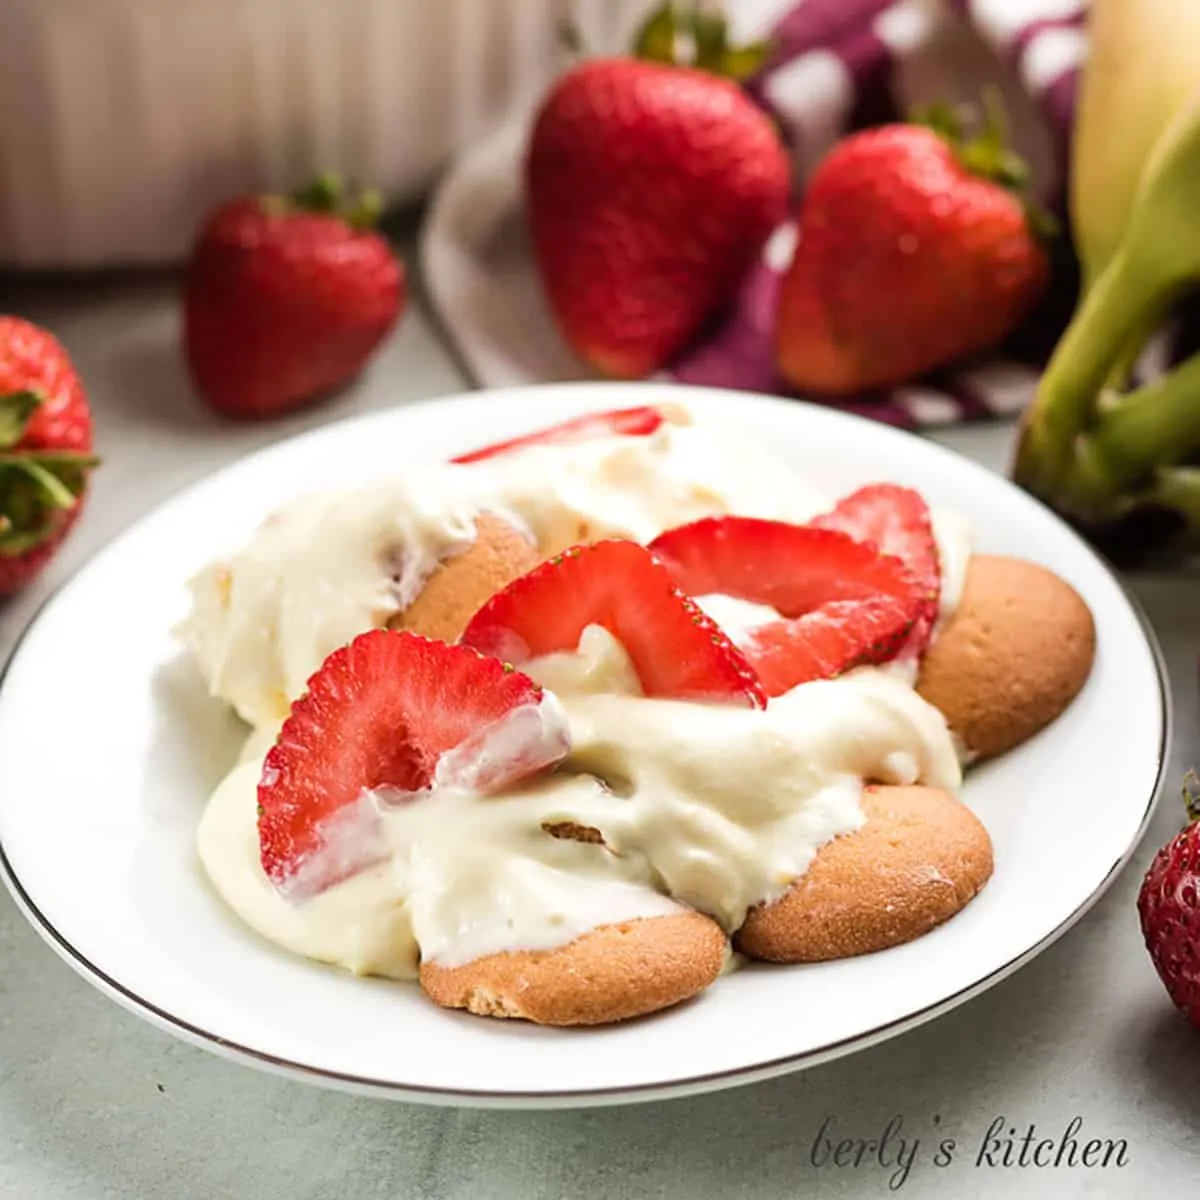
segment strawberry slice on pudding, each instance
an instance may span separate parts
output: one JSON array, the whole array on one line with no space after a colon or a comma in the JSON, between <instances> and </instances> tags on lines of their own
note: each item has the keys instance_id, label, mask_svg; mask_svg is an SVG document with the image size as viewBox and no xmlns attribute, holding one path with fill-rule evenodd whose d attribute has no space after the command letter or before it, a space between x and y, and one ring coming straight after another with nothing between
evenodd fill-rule
<instances>
[{"instance_id":1,"label":"strawberry slice on pudding","mask_svg":"<svg viewBox=\"0 0 1200 1200\"><path fill-rule=\"evenodd\" d=\"M797 617L827 602L865 600L884 592L911 606L914 581L901 562L844 533L766 519L737 516L713 516L668 530L647 546L692 597L719 593L776 609L784 617Z\"/></svg>"},{"instance_id":2,"label":"strawberry slice on pudding","mask_svg":"<svg viewBox=\"0 0 1200 1200\"><path fill-rule=\"evenodd\" d=\"M607 437L627 436L631 437L648 436L655 432L665 423L683 423L683 417L670 405L658 406L642 406L588 414L524 435L457 456L449 461L458 464L468 464L535 445L571 443Z\"/></svg>"},{"instance_id":3,"label":"strawberry slice on pudding","mask_svg":"<svg viewBox=\"0 0 1200 1200\"><path fill-rule=\"evenodd\" d=\"M513 582L481 607L463 632L462 643L517 663L551 653L576 650L582 633L589 625L603 626L624 646L646 696L731 703L760 708L767 702L760 681L744 656L717 625L698 608L666 568L644 547L632 541L608 539L571 548Z\"/></svg>"},{"instance_id":4,"label":"strawberry slice on pudding","mask_svg":"<svg viewBox=\"0 0 1200 1200\"><path fill-rule=\"evenodd\" d=\"M844 532L857 540L872 543L883 553L897 557L905 564L926 593L925 611L918 617L905 648L906 652L918 657L927 646L937 615L941 589L940 557L933 531L931 512L922 496L911 489L892 484L873 484L861 488L841 499L830 512L814 518L810 526Z\"/></svg>"},{"instance_id":5,"label":"strawberry slice on pudding","mask_svg":"<svg viewBox=\"0 0 1200 1200\"><path fill-rule=\"evenodd\" d=\"M834 677L857 666L880 664L894 657L929 608L927 590L899 559L881 553L874 544L857 541L847 533L756 518L728 516L705 518L662 534L648 547L687 592L698 597L719 594L772 607L782 618L746 631L739 645L770 697L779 695L802 683Z\"/></svg>"},{"instance_id":6,"label":"strawberry slice on pudding","mask_svg":"<svg viewBox=\"0 0 1200 1200\"><path fill-rule=\"evenodd\" d=\"M889 596L882 595L857 601L831 601L800 617L771 622L748 632L741 646L747 658L758 674L769 697L781 695L802 683L834 678L859 666L880 665L895 658L915 625L911 613Z\"/></svg>"},{"instance_id":7,"label":"strawberry slice on pudding","mask_svg":"<svg viewBox=\"0 0 1200 1200\"><path fill-rule=\"evenodd\" d=\"M331 654L310 680L265 759L258 791L258 830L262 867L278 890L294 898L317 893L387 855L378 805L421 796L440 787L459 787L488 795L565 758L570 745L565 718L555 699L528 676L462 645L450 645L403 632L375 629Z\"/></svg>"}]
</instances>

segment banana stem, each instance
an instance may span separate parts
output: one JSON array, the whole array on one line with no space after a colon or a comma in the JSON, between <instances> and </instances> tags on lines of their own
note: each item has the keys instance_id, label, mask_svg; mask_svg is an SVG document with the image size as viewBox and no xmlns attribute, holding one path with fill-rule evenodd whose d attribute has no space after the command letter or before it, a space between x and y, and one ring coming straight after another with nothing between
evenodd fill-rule
<instances>
[{"instance_id":1,"label":"banana stem","mask_svg":"<svg viewBox=\"0 0 1200 1200\"><path fill-rule=\"evenodd\" d=\"M1051 487L1071 471L1077 440L1093 422L1100 397L1116 361L1125 353L1134 333L1144 327L1155 328L1166 310L1167 301L1158 282L1134 268L1128 256L1119 252L1096 281L1053 353L1026 419L1026 427L1017 472Z\"/></svg>"},{"instance_id":2,"label":"banana stem","mask_svg":"<svg viewBox=\"0 0 1200 1200\"><path fill-rule=\"evenodd\" d=\"M1094 453L1114 487L1126 488L1142 480L1157 467L1174 465L1190 456L1200 445L1200 353L1196 353L1170 372L1114 402L1100 417L1092 439Z\"/></svg>"},{"instance_id":3,"label":"banana stem","mask_svg":"<svg viewBox=\"0 0 1200 1200\"><path fill-rule=\"evenodd\" d=\"M1144 315L1135 325L1133 334L1128 338L1119 355L1115 359L1105 382L1106 389L1123 390L1129 381L1131 374L1147 343L1159 327L1157 319L1148 319Z\"/></svg>"},{"instance_id":4,"label":"banana stem","mask_svg":"<svg viewBox=\"0 0 1200 1200\"><path fill-rule=\"evenodd\" d=\"M1192 545L1200 545L1200 467L1173 467L1162 471L1151 488L1144 494L1147 501L1170 509L1185 518L1187 529L1187 541Z\"/></svg>"}]
</instances>

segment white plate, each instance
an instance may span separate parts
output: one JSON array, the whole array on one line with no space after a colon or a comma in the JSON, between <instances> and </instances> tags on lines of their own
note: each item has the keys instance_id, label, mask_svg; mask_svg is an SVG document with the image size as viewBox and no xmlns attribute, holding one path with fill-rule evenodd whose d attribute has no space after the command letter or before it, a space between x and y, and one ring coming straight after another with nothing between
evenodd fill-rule
<instances>
[{"instance_id":1,"label":"white plate","mask_svg":"<svg viewBox=\"0 0 1200 1200\"><path fill-rule=\"evenodd\" d=\"M338 424L266 449L168 501L102 552L46 606L13 656L0 689L0 856L11 890L34 925L71 966L120 1003L174 1034L233 1058L319 1083L441 1103L542 1106L614 1103L717 1088L798 1069L878 1041L935 1016L1004 977L1068 929L1111 883L1145 828L1157 789L1168 720L1162 673L1150 635L1114 576L1072 532L1008 482L930 443L830 410L760 397L688 389L684 397L699 415L735 416L819 486L836 493L871 479L890 478L920 487L932 503L955 508L974 522L980 551L1015 553L1051 566L1082 592L1096 617L1099 650L1091 681L1063 718L1020 750L971 772L964 794L995 839L996 873L982 895L950 923L915 943L870 957L804 967L752 967L721 980L696 1001L654 1018L594 1031L556 1031L437 1010L413 985L357 979L276 950L240 924L208 887L193 850L193 831L208 792L232 760L240 733L236 721L207 697L168 632L188 606L183 583L200 564L240 543L260 517L298 493L475 446L580 412L663 399L664 387L592 384L470 394Z\"/></svg>"}]
</instances>

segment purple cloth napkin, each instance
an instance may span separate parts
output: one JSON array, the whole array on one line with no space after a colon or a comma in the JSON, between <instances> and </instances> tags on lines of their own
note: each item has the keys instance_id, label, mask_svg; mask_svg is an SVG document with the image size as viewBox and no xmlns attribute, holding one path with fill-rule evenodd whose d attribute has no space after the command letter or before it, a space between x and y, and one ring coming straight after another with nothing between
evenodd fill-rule
<instances>
[{"instance_id":1,"label":"purple cloth napkin","mask_svg":"<svg viewBox=\"0 0 1200 1200\"><path fill-rule=\"evenodd\" d=\"M775 26L776 50L763 72L748 85L753 97L776 118L792 150L797 193L814 165L837 139L853 129L899 117L914 102L947 96L954 101L977 97L984 81L1000 84L1009 110L1022 109L1026 128L1013 130L1017 147L1030 158L1040 199L1062 218L1071 122L1077 78L1084 56L1087 0L829 0L803 0L789 8ZM929 427L1019 412L1031 397L1039 371L1069 315L1078 281L1065 224L1055 249L1054 288L1021 331L994 355L889 391L830 401L843 408L904 427ZM773 366L771 341L775 300L792 228L780 229L743 285L729 316L677 362L668 374L686 383L789 394Z\"/></svg>"}]
</instances>

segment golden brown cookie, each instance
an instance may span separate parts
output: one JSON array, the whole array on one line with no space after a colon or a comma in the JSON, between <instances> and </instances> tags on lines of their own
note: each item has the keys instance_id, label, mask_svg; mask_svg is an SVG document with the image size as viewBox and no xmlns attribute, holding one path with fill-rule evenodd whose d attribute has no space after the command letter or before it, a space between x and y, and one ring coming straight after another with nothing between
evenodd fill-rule
<instances>
[{"instance_id":1,"label":"golden brown cookie","mask_svg":"<svg viewBox=\"0 0 1200 1200\"><path fill-rule=\"evenodd\" d=\"M523 1019L540 1024L562 1026L606 1024L640 1016L680 1003L700 992L718 977L725 961L726 939L718 924L698 913L688 911L604 926L588 932L567 945L552 950L503 952L459 966L442 966L435 962L420 964L420 985L439 1006L465 1009L479 1015Z\"/></svg>"},{"instance_id":2,"label":"golden brown cookie","mask_svg":"<svg viewBox=\"0 0 1200 1200\"><path fill-rule=\"evenodd\" d=\"M992 843L986 829L965 804L945 793L928 787L867 787L861 801L867 821L858 831L836 838L822 847L807 871L779 900L752 909L734 941L737 948L751 957L789 963L832 960L869 953L914 940L957 914L985 885L993 871Z\"/></svg>"},{"instance_id":3,"label":"golden brown cookie","mask_svg":"<svg viewBox=\"0 0 1200 1200\"><path fill-rule=\"evenodd\" d=\"M591 844L604 845L604 838L600 831L592 827L583 825L576 822L564 821L542 825L543 830L552 837L564 840L571 840Z\"/></svg>"},{"instance_id":4,"label":"golden brown cookie","mask_svg":"<svg viewBox=\"0 0 1200 1200\"><path fill-rule=\"evenodd\" d=\"M528 538L510 523L489 512L483 512L476 518L476 538L466 549L442 562L433 572L414 601L389 622L390 628L407 630L431 638L452 641L458 637L470 619L489 598L542 561L542 556Z\"/></svg>"},{"instance_id":5,"label":"golden brown cookie","mask_svg":"<svg viewBox=\"0 0 1200 1200\"><path fill-rule=\"evenodd\" d=\"M925 653L917 686L918 693L942 712L951 728L977 757L995 756L1022 743L1055 720L1079 693L1090 674L1095 652L1095 627L1089 607L1069 584L1044 567L1015 558L978 555L971 557L958 609Z\"/></svg>"},{"instance_id":6,"label":"golden brown cookie","mask_svg":"<svg viewBox=\"0 0 1200 1200\"><path fill-rule=\"evenodd\" d=\"M582 517L564 515L543 532L539 547L539 552L543 560L555 557L570 548L597 540L598 535L594 527Z\"/></svg>"}]
</instances>

